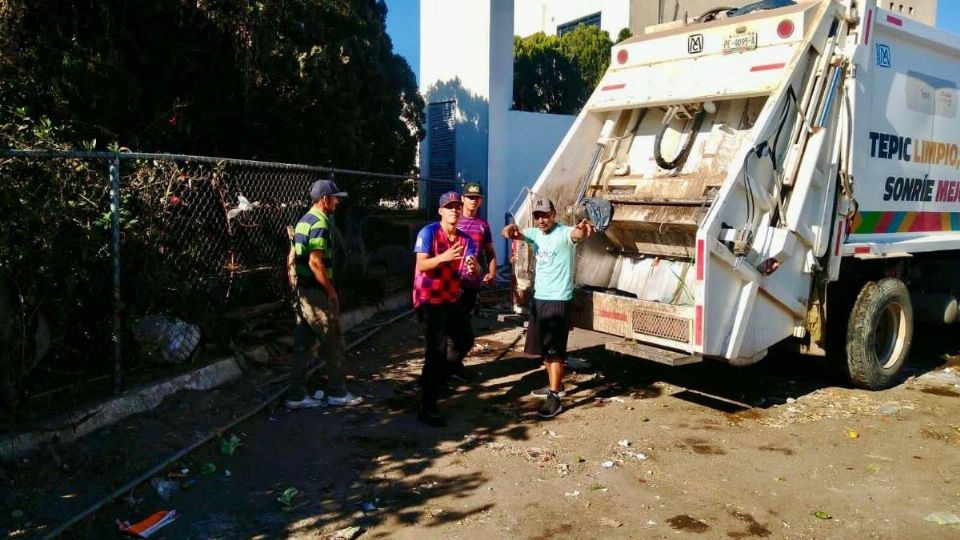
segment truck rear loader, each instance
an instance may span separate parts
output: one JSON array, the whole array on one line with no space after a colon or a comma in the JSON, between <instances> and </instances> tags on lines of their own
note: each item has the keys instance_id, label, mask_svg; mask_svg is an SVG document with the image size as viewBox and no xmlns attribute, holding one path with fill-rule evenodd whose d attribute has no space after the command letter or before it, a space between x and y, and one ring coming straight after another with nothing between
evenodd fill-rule
<instances>
[{"instance_id":1,"label":"truck rear loader","mask_svg":"<svg viewBox=\"0 0 960 540\"><path fill-rule=\"evenodd\" d=\"M620 337L607 345L612 351L677 366L710 359L742 367L762 359L775 344L793 344L806 354L842 356L853 385L877 390L895 384L902 372L916 324L955 324L960 263L960 95L960 38L881 8L874 0L768 1L737 10L720 7L692 20L657 25L612 47L610 67L530 191L554 200L561 220L572 221L588 200L607 204L613 212L602 233L589 238L577 249L574 325ZM531 223L529 197L514 215L520 225ZM521 256L517 272L524 275L529 269Z\"/></svg>"}]
</instances>

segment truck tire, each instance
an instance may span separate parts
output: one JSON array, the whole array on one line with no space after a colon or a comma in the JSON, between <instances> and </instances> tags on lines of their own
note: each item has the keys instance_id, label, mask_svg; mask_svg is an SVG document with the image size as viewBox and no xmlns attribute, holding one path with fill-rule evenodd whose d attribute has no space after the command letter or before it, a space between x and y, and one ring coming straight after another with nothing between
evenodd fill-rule
<instances>
[{"instance_id":1,"label":"truck tire","mask_svg":"<svg viewBox=\"0 0 960 540\"><path fill-rule=\"evenodd\" d=\"M900 279L886 278L879 281L869 281L862 287L852 307L847 327L846 351L848 372L852 383L856 387L874 390L889 388L897 383L910 347L913 331L913 313L908 289Z\"/></svg>"}]
</instances>

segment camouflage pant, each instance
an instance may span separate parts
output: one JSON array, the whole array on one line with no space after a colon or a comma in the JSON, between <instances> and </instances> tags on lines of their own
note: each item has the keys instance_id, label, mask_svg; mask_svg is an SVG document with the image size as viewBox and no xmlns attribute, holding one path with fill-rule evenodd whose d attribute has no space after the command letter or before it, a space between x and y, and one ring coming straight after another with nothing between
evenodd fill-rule
<instances>
[{"instance_id":1,"label":"camouflage pant","mask_svg":"<svg viewBox=\"0 0 960 540\"><path fill-rule=\"evenodd\" d=\"M289 387L287 399L296 401L302 399L306 394L306 360L308 352L313 353L319 340L322 345L323 361L325 361L328 380L327 391L328 395L340 396L346 393L343 369L343 362L345 346L340 324L340 314L331 304L324 290L320 288L296 287L296 326L294 332L293 358L290 372Z\"/></svg>"}]
</instances>

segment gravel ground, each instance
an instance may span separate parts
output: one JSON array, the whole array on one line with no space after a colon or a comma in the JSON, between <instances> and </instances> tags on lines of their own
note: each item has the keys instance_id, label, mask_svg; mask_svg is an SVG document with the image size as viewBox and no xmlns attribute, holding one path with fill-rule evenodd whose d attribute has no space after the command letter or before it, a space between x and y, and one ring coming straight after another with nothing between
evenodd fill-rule
<instances>
[{"instance_id":1,"label":"gravel ground","mask_svg":"<svg viewBox=\"0 0 960 540\"><path fill-rule=\"evenodd\" d=\"M571 353L585 364L569 374L563 414L543 422L535 414L540 401L528 393L546 382L538 361L521 354L523 328L481 319L478 345L467 363L479 382L456 388L443 404L451 423L441 430L422 426L414 417L416 401L411 392L422 358L420 331L412 317L390 327L350 354L351 388L367 398L362 406L291 412L271 408L223 435L241 441L232 456L223 454L218 443L203 447L166 472L185 486L165 502L147 484L70 531L77 538L116 536L114 519L139 520L160 509L176 509L181 517L153 538L318 538L354 526L364 538L958 538L960 531L925 519L937 512L960 516L960 367L943 354L956 352L955 345L927 342L915 350L911 378L893 389L873 393L840 386L825 362L776 353L756 366L738 369L710 362L672 369L605 352L602 335L577 330L571 334ZM243 413L270 390L263 377L250 376L216 392L179 394L152 413L3 468L0 528L10 537L38 536L211 427ZM287 505L277 500L288 487L297 489ZM208 462L217 469L208 475L200 473Z\"/></svg>"}]
</instances>

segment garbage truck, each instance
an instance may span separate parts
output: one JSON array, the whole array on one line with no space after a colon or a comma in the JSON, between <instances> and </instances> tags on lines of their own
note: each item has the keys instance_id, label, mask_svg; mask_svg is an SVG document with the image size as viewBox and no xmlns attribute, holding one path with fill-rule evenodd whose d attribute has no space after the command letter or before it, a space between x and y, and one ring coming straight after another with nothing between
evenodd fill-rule
<instances>
[{"instance_id":1,"label":"garbage truck","mask_svg":"<svg viewBox=\"0 0 960 540\"><path fill-rule=\"evenodd\" d=\"M871 389L890 387L901 377L916 325L955 324L960 286L960 95L960 38L885 9L875 0L769 0L739 9L717 8L697 17L654 26L612 47L610 66L529 192L554 200L560 221L573 222L590 204L607 210L601 231L578 246L572 325L616 336L605 346L613 351L675 366L711 359L741 367L762 360L774 346L793 347L806 354L838 357L854 386ZM514 269L522 289L534 265L530 246L519 245ZM529 196L513 213L518 225L532 226Z\"/></svg>"}]
</instances>

